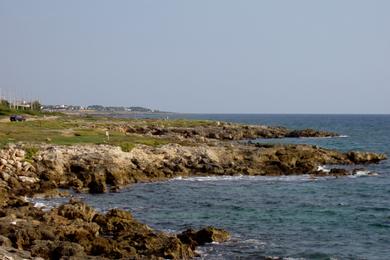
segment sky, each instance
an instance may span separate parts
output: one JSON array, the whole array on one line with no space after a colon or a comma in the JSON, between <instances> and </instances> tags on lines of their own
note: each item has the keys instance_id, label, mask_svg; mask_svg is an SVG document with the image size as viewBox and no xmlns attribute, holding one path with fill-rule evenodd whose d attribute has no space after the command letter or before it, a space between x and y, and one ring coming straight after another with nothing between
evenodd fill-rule
<instances>
[{"instance_id":1,"label":"sky","mask_svg":"<svg viewBox=\"0 0 390 260\"><path fill-rule=\"evenodd\" d=\"M175 0L118 0L114 1L86 0L57 1L53 0L0 0L0 84L1 94L30 98L38 98L43 104L53 104L134 106L138 105L166 111L203 113L390 113L390 0L242 0L196 0L191 1Z\"/></svg>"}]
</instances>

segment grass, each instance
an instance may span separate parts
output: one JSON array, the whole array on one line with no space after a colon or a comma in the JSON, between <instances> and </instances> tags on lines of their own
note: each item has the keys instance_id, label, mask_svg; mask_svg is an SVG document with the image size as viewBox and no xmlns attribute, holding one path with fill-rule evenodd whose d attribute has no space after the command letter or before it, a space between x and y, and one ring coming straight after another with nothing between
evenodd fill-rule
<instances>
[{"instance_id":1,"label":"grass","mask_svg":"<svg viewBox=\"0 0 390 260\"><path fill-rule=\"evenodd\" d=\"M143 144L153 146L157 146L169 143L175 141L167 139L142 135L130 135L117 131L110 131L110 136L109 141L104 130L114 124L121 124L136 123L139 121L128 120L104 119L62 116L58 118L51 120L40 119L32 121L18 122L0 122L0 147L8 143L21 142L31 144L31 149L28 149L27 154L32 158L37 151L34 148L34 144L45 143L63 145L86 144L107 144L119 146L125 151L129 151L134 148L137 144Z\"/></svg>"},{"instance_id":2,"label":"grass","mask_svg":"<svg viewBox=\"0 0 390 260\"><path fill-rule=\"evenodd\" d=\"M25 159L28 161L32 161L34 156L38 153L39 150L40 149L35 146L31 145L24 148L24 149L26 153L25 155Z\"/></svg>"},{"instance_id":3,"label":"grass","mask_svg":"<svg viewBox=\"0 0 390 260\"><path fill-rule=\"evenodd\" d=\"M45 112L37 110L25 109L16 109L3 106L0 106L0 116L8 116L16 114L21 115L30 115L34 116L51 115L60 115L60 113L56 112Z\"/></svg>"}]
</instances>

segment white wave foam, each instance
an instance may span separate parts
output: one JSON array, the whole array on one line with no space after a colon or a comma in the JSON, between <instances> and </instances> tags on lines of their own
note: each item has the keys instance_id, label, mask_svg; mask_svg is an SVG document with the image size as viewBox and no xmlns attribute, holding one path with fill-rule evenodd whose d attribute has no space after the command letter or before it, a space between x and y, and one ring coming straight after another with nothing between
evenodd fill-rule
<instances>
[{"instance_id":1,"label":"white wave foam","mask_svg":"<svg viewBox=\"0 0 390 260\"><path fill-rule=\"evenodd\" d=\"M247 181L288 181L286 182L295 181L312 181L313 179L314 178L310 175L306 174L302 175L282 176L248 176L244 175L226 176L209 176L191 177L187 177L181 178L183 177L173 179L173 181L178 181L199 182L203 182L236 181L240 180ZM319 177L322 178L327 178L325 177ZM320 178L315 178L318 179Z\"/></svg>"},{"instance_id":2,"label":"white wave foam","mask_svg":"<svg viewBox=\"0 0 390 260\"><path fill-rule=\"evenodd\" d=\"M240 180L244 178L245 177L242 175L239 175L235 176L208 176L196 177L192 177L176 179L176 180L193 181L205 182L216 181L229 181ZM251 176L244 176L246 177L253 177Z\"/></svg>"},{"instance_id":3,"label":"white wave foam","mask_svg":"<svg viewBox=\"0 0 390 260\"><path fill-rule=\"evenodd\" d=\"M47 205L41 202L36 202L35 204L34 202L34 207L39 208L46 208L47 206Z\"/></svg>"},{"instance_id":4,"label":"white wave foam","mask_svg":"<svg viewBox=\"0 0 390 260\"><path fill-rule=\"evenodd\" d=\"M173 235L179 233L179 230L172 229L168 228L164 228L160 230L163 231L165 233L172 234Z\"/></svg>"},{"instance_id":5,"label":"white wave foam","mask_svg":"<svg viewBox=\"0 0 390 260\"><path fill-rule=\"evenodd\" d=\"M263 241L256 239L248 239L244 240L241 242L246 243L258 246L263 246L267 245L267 243Z\"/></svg>"},{"instance_id":6,"label":"white wave foam","mask_svg":"<svg viewBox=\"0 0 390 260\"><path fill-rule=\"evenodd\" d=\"M325 139L340 138L347 138L350 136L346 135L339 135L335 136L331 136L315 137L297 137L297 139ZM289 139L291 139L290 137Z\"/></svg>"},{"instance_id":7,"label":"white wave foam","mask_svg":"<svg viewBox=\"0 0 390 260\"><path fill-rule=\"evenodd\" d=\"M195 251L195 253L198 253L196 254L201 255L201 258L199 259L205 259L208 255L205 250L201 250L199 246Z\"/></svg>"},{"instance_id":8,"label":"white wave foam","mask_svg":"<svg viewBox=\"0 0 390 260\"><path fill-rule=\"evenodd\" d=\"M372 172L368 170L357 170L352 176L356 177L371 176L378 176L378 173Z\"/></svg>"},{"instance_id":9,"label":"white wave foam","mask_svg":"<svg viewBox=\"0 0 390 260\"><path fill-rule=\"evenodd\" d=\"M325 167L327 166L318 166L317 169L317 171L326 172L324 173L329 173L330 171L331 170Z\"/></svg>"},{"instance_id":10,"label":"white wave foam","mask_svg":"<svg viewBox=\"0 0 390 260\"><path fill-rule=\"evenodd\" d=\"M358 177L361 176L368 176L370 173L370 171L366 170L361 170L357 171L353 174Z\"/></svg>"}]
</instances>

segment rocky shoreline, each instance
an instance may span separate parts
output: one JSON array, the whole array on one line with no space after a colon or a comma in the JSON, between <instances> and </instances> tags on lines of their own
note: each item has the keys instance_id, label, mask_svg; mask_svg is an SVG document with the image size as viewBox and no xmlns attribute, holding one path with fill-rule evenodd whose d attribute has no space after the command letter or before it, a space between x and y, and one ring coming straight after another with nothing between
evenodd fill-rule
<instances>
[{"instance_id":1,"label":"rocky shoreline","mask_svg":"<svg viewBox=\"0 0 390 260\"><path fill-rule=\"evenodd\" d=\"M112 130L116 130L130 134L140 134L145 135L160 136L201 140L209 139L222 141L226 141L261 138L274 138L321 137L335 137L340 136L336 133L325 131L320 131L312 129L295 130L291 130L284 127L277 127L262 125L246 125L223 122L210 122L203 124L189 127L167 126L163 124L148 124L148 122L140 121L140 122L128 124L114 124L108 128Z\"/></svg>"},{"instance_id":2,"label":"rocky shoreline","mask_svg":"<svg viewBox=\"0 0 390 260\"><path fill-rule=\"evenodd\" d=\"M377 153L355 152L344 153L309 145L266 145L234 142L238 140L260 138L304 137L334 137L338 134L311 130L291 131L287 129L262 126L247 126L217 122L206 125L190 127L174 127L114 124L110 129L115 129L126 133L159 136L167 136L179 140L188 139L188 145L173 143L156 147L138 145L129 152L124 152L118 147L107 145L80 145L66 146L42 144L35 144L34 154L29 153L29 144L8 145L0 151L0 255L21 259L102 259L106 258L143 259L188 259L196 256L196 246L213 241L225 241L229 236L227 232L213 227L208 227L199 231L187 230L180 234L167 234L155 231L134 219L129 212L114 209L104 214L97 212L82 202L73 200L57 208L47 211L35 207L24 198L26 197L58 195L58 188L93 193L114 192L132 183L159 181L176 177L217 175L268 175L272 176L285 175L310 174L314 176L354 174L338 165L358 165L379 162L386 159L386 155ZM335 165L328 171L323 171L321 165Z\"/></svg>"}]
</instances>

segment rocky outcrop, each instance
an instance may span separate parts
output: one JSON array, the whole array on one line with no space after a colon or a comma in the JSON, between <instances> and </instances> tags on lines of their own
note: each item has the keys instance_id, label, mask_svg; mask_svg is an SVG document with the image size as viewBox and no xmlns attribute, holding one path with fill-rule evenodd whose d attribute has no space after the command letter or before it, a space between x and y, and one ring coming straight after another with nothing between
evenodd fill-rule
<instances>
[{"instance_id":1,"label":"rocky outcrop","mask_svg":"<svg viewBox=\"0 0 390 260\"><path fill-rule=\"evenodd\" d=\"M217 242L223 242L227 241L230 237L230 234L224 230L213 227L207 227L198 231L192 230L194 229L189 229L176 236L184 243L190 246L191 249L195 249L198 246L205 245L206 243Z\"/></svg>"},{"instance_id":2,"label":"rocky outcrop","mask_svg":"<svg viewBox=\"0 0 390 260\"><path fill-rule=\"evenodd\" d=\"M79 201L71 200L70 202L48 212L44 212L28 203L20 207L6 208L0 209L0 237L4 247L13 247L18 250L31 252L31 257L41 257L45 259L60 259L64 257L78 257L82 259L97 257L111 259L188 259L195 256L195 246L216 241L225 241L229 236L226 231L210 227L197 231L187 231L177 236L155 231L146 225L135 220L129 212L117 209L113 209L105 214L98 213L87 205Z\"/></svg>"},{"instance_id":3,"label":"rocky outcrop","mask_svg":"<svg viewBox=\"0 0 390 260\"><path fill-rule=\"evenodd\" d=\"M44 260L44 258L38 257L32 257L30 252L29 251L21 250L15 248L11 246L0 246L0 259L3 260Z\"/></svg>"},{"instance_id":4,"label":"rocky outcrop","mask_svg":"<svg viewBox=\"0 0 390 260\"><path fill-rule=\"evenodd\" d=\"M377 163L383 160L386 160L387 158L385 154L378 154L366 152L361 152L351 151L353 152L348 152L346 155L349 160L353 163L358 164Z\"/></svg>"},{"instance_id":5,"label":"rocky outcrop","mask_svg":"<svg viewBox=\"0 0 390 260\"><path fill-rule=\"evenodd\" d=\"M323 175L324 173L318 170L319 165L355 164L376 163L387 158L383 154L356 152L343 153L308 145L251 145L222 143L217 146L200 145L196 146L184 146L176 144L170 144L159 147L154 147L139 145L130 152L124 152L119 148L106 145L52 146L42 146L31 162L24 158L22 147L11 147L0 151L0 160L11 160L27 166L19 168L6 164L4 169L13 169L0 172L0 193L4 194L0 201L4 206L11 191L14 196L25 195L31 196L38 193L46 193L58 188L72 188L79 192L100 193L117 190L126 185L133 183L163 180L179 176L226 175L280 175L303 174ZM332 171L326 174L341 175L341 171ZM5 159L9 157L14 159Z\"/></svg>"},{"instance_id":6,"label":"rocky outcrop","mask_svg":"<svg viewBox=\"0 0 390 260\"><path fill-rule=\"evenodd\" d=\"M325 149L309 145L228 145L210 146L205 145L193 146L184 146L176 144L169 144L160 147L138 146L129 153L123 152L118 148L109 146L52 147L42 151L36 158L37 169L41 169L39 178L49 181L55 186L66 188L71 187L81 191L88 191L92 193L98 193L117 188L131 183L162 180L178 176L207 175L280 175L303 174L318 174L317 167L326 164L334 164L373 163L385 159L385 155L372 153L342 153L337 151ZM359 154L360 156L351 157L351 154ZM52 154L59 155L53 159Z\"/></svg>"},{"instance_id":7,"label":"rocky outcrop","mask_svg":"<svg viewBox=\"0 0 390 260\"><path fill-rule=\"evenodd\" d=\"M30 191L35 190L39 181L36 174L36 168L32 165L34 164L25 159L25 151L19 147L13 145L9 145L4 149L0 150L0 206L6 205L9 197L12 196L24 193L26 191Z\"/></svg>"},{"instance_id":8,"label":"rocky outcrop","mask_svg":"<svg viewBox=\"0 0 390 260\"><path fill-rule=\"evenodd\" d=\"M143 124L132 122L131 124L121 125L116 125L114 124L110 127L112 130L124 132L130 134L136 134L171 137L175 138L179 137L183 138L200 140L202 138L221 140L237 140L263 138L278 138L301 137L334 137L339 135L335 133L326 131L320 131L312 129L296 130L292 130L282 127L273 127L261 125L245 125L222 122L218 122L189 127L180 127L149 124Z\"/></svg>"},{"instance_id":9,"label":"rocky outcrop","mask_svg":"<svg viewBox=\"0 0 390 260\"><path fill-rule=\"evenodd\" d=\"M339 135L337 134L332 132L324 131L320 131L312 129L305 129L301 130L294 130L290 131L282 137L291 138L303 138L322 137L335 137Z\"/></svg>"}]
</instances>

